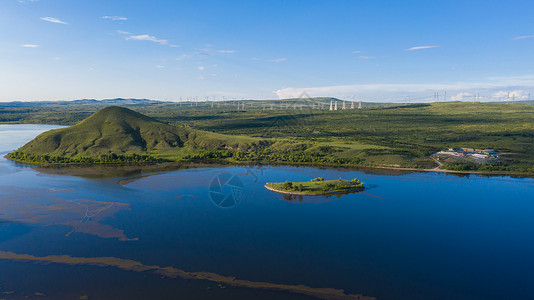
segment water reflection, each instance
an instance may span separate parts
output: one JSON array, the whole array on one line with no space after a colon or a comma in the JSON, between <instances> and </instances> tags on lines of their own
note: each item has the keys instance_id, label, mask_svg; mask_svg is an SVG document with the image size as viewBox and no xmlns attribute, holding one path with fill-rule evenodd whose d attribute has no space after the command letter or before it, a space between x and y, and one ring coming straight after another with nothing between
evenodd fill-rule
<instances>
[{"instance_id":1,"label":"water reflection","mask_svg":"<svg viewBox=\"0 0 534 300\"><path fill-rule=\"evenodd\" d=\"M326 203L339 200L344 196L352 194L363 193L363 191L353 191L351 192L347 192L316 196L297 195L287 194L281 194L281 198L286 201L293 203L302 204L310 204L312 203L317 204L322 203Z\"/></svg>"}]
</instances>

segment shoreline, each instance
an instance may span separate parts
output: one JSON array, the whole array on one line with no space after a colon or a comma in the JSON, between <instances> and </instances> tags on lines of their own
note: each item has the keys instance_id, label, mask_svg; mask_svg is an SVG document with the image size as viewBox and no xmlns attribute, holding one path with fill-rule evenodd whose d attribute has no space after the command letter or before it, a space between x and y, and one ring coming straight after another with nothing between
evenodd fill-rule
<instances>
[{"instance_id":1,"label":"shoreline","mask_svg":"<svg viewBox=\"0 0 534 300\"><path fill-rule=\"evenodd\" d=\"M344 190L325 192L317 193L297 192L292 192L280 190L270 187L266 184L269 184L267 183L263 186L267 189L271 191L283 194L292 195L313 196L321 196L337 194L341 194L357 192L365 190L365 187L354 189Z\"/></svg>"},{"instance_id":2,"label":"shoreline","mask_svg":"<svg viewBox=\"0 0 534 300\"><path fill-rule=\"evenodd\" d=\"M92 174L85 171L93 169L106 169L111 168L118 171L132 169L142 170L160 169L181 167L190 168L220 167L225 166L278 166L301 167L309 167L331 169L344 169L372 173L371 170L385 170L403 172L430 172L463 175L468 175L470 174L488 176L517 176L534 178L534 173L513 172L461 171L455 170L439 169L439 166L431 169L413 168L386 166L369 166L347 165L326 165L310 163L273 163L251 162L205 161L207 162L185 161L171 161L155 163L132 164L106 163L88 165L78 164L48 164L30 163L9 158L4 155L4 158L15 163L21 164L38 169L40 171L47 170L43 173L54 173L62 175L71 175Z\"/></svg>"}]
</instances>

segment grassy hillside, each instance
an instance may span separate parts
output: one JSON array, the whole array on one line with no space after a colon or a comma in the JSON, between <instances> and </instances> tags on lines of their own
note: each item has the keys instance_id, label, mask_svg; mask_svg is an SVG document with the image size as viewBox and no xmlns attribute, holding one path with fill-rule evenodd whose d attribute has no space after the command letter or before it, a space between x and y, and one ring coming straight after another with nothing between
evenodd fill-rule
<instances>
[{"instance_id":1,"label":"grassy hillside","mask_svg":"<svg viewBox=\"0 0 534 300\"><path fill-rule=\"evenodd\" d=\"M126 108L113 106L101 109L86 119L73 126L49 131L43 133L16 151L29 155L77 158L83 157L96 158L100 156L113 154L118 156L139 155L152 155L156 157L173 156L182 156L204 150L242 149L247 150L254 148L258 142L258 139L238 136L230 136L188 128L171 126Z\"/></svg>"}]
</instances>

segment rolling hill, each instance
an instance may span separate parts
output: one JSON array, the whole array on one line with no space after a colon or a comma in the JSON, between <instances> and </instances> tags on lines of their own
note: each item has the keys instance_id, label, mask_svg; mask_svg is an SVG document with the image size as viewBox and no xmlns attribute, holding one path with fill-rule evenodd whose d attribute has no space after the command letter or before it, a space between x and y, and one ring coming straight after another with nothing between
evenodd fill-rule
<instances>
[{"instance_id":1,"label":"rolling hill","mask_svg":"<svg viewBox=\"0 0 534 300\"><path fill-rule=\"evenodd\" d=\"M259 143L258 139L248 137L227 135L208 132L185 127L177 127L166 124L144 115L123 107L111 106L100 110L74 126L53 130L43 133L16 151L29 155L46 155L60 157L96 157L109 154L124 155L144 155L169 156L176 152L183 153L192 153L205 150L238 149L242 151L253 148Z\"/></svg>"}]
</instances>

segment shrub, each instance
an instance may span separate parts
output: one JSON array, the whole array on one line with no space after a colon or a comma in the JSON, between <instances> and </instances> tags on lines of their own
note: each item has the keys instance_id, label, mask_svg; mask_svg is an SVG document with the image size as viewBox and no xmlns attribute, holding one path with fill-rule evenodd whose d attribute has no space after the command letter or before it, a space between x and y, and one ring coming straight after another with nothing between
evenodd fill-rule
<instances>
[{"instance_id":1,"label":"shrub","mask_svg":"<svg viewBox=\"0 0 534 300\"><path fill-rule=\"evenodd\" d=\"M335 185L331 183L328 183L324 185L322 189L325 193L326 192L333 190L335 187Z\"/></svg>"},{"instance_id":2,"label":"shrub","mask_svg":"<svg viewBox=\"0 0 534 300\"><path fill-rule=\"evenodd\" d=\"M291 181L287 181L282 184L282 189L287 190L292 190L293 188L293 183Z\"/></svg>"}]
</instances>

